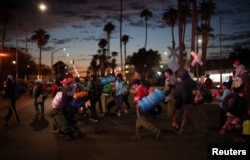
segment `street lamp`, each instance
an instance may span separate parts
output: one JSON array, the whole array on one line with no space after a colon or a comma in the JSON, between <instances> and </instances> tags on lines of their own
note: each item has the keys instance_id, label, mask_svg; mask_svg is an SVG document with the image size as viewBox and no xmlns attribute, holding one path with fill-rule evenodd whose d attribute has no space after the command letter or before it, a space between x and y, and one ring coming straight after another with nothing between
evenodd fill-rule
<instances>
[{"instance_id":1,"label":"street lamp","mask_svg":"<svg viewBox=\"0 0 250 160\"><path fill-rule=\"evenodd\" d=\"M57 51L64 50L65 52L66 48L60 48L52 52L51 53L51 69L53 66L53 57L54 53L59 52Z\"/></svg>"},{"instance_id":2,"label":"street lamp","mask_svg":"<svg viewBox=\"0 0 250 160\"><path fill-rule=\"evenodd\" d=\"M54 53L59 52L57 51L64 50L65 52L66 48L60 48L52 52L51 53L51 78L53 74L52 72L53 68L53 57Z\"/></svg>"}]
</instances>

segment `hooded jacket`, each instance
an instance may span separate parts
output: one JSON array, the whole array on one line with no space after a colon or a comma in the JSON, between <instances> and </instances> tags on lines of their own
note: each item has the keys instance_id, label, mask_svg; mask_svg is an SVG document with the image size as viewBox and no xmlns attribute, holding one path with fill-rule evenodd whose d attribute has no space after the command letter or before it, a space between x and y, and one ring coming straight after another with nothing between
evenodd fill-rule
<instances>
[{"instance_id":1,"label":"hooded jacket","mask_svg":"<svg viewBox=\"0 0 250 160\"><path fill-rule=\"evenodd\" d=\"M174 93L174 97L177 98L175 97L180 97L182 101L183 106L184 105L189 104L193 104L193 97L194 99L193 90L197 89L196 88L196 82L192 79L191 78L187 70L185 70L181 71L178 75L180 79L181 77L182 82L183 83L177 84L182 86L180 87L181 86L177 86Z\"/></svg>"},{"instance_id":2,"label":"hooded jacket","mask_svg":"<svg viewBox=\"0 0 250 160\"><path fill-rule=\"evenodd\" d=\"M247 71L244 65L240 64L235 70L235 77L241 77L242 80L244 84L250 83L249 82L249 76Z\"/></svg>"}]
</instances>

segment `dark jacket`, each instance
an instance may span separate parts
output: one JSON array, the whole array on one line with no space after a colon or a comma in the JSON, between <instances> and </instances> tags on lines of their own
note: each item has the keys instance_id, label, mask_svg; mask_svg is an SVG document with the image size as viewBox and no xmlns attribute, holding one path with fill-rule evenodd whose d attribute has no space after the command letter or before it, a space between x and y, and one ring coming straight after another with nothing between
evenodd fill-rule
<instances>
[{"instance_id":1,"label":"dark jacket","mask_svg":"<svg viewBox=\"0 0 250 160\"><path fill-rule=\"evenodd\" d=\"M5 97L8 98L12 99L16 98L15 91L15 86L16 86L15 82L11 81L13 80L7 79L7 85L5 91Z\"/></svg>"},{"instance_id":2,"label":"dark jacket","mask_svg":"<svg viewBox=\"0 0 250 160\"><path fill-rule=\"evenodd\" d=\"M193 90L197 89L196 88L196 82L192 79L191 78L189 75L188 71L186 70L181 71L178 75L182 80L183 81L182 83L178 83L175 89L174 96L175 98L180 97L181 97L182 103L184 105L189 104L193 104L193 97L194 99Z\"/></svg>"}]
</instances>

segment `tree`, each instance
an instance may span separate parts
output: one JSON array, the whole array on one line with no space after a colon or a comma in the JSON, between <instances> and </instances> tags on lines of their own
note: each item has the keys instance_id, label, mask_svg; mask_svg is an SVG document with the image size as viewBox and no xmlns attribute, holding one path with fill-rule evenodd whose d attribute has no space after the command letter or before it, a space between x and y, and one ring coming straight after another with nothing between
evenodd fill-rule
<instances>
[{"instance_id":1,"label":"tree","mask_svg":"<svg viewBox=\"0 0 250 160\"><path fill-rule=\"evenodd\" d=\"M115 73L115 68L118 66L116 62L116 56L118 56L118 52L112 52L111 55L112 58L110 62L110 66L112 70L112 73Z\"/></svg>"},{"instance_id":2,"label":"tree","mask_svg":"<svg viewBox=\"0 0 250 160\"><path fill-rule=\"evenodd\" d=\"M179 36L179 65L180 65L179 69L183 69L186 62L184 64L183 57L184 57L183 52L185 49L185 43L184 45L185 39L185 32L186 28L187 18L191 16L191 12L189 6L188 0L178 0L178 20L179 26L178 24Z\"/></svg>"},{"instance_id":3,"label":"tree","mask_svg":"<svg viewBox=\"0 0 250 160\"><path fill-rule=\"evenodd\" d=\"M13 19L13 13L12 15L11 10L18 8L13 4L7 0L1 0L0 3L0 23L2 30L2 43L1 50L3 51L5 45L6 31L7 24Z\"/></svg>"},{"instance_id":4,"label":"tree","mask_svg":"<svg viewBox=\"0 0 250 160\"><path fill-rule=\"evenodd\" d=\"M41 72L41 63L42 53L41 55L42 51L42 48L46 45L48 41L50 36L48 35L50 34L45 34L48 32L44 31L46 30L40 29L35 31L34 30L35 34L31 36L31 40L36 42L39 49L39 63L38 72L38 76L40 76Z\"/></svg>"},{"instance_id":5,"label":"tree","mask_svg":"<svg viewBox=\"0 0 250 160\"><path fill-rule=\"evenodd\" d=\"M55 68L55 72L59 79L60 76L61 78L66 76L66 73L68 73L68 65L66 64L62 61L60 61L56 62L53 66ZM42 67L44 68L41 70L45 72L42 74L46 74L46 67Z\"/></svg>"},{"instance_id":6,"label":"tree","mask_svg":"<svg viewBox=\"0 0 250 160\"><path fill-rule=\"evenodd\" d=\"M174 26L175 26L178 14L177 10L171 6L167 9L168 10L164 12L163 15L162 19L165 20L166 24L170 26L171 27L172 39L172 48L175 49L175 45L174 30Z\"/></svg>"},{"instance_id":7,"label":"tree","mask_svg":"<svg viewBox=\"0 0 250 160\"><path fill-rule=\"evenodd\" d=\"M110 22L109 22L104 26L103 31L105 31L107 34L108 45L107 43L108 47L107 48L108 54L109 57L110 55L110 36L112 31L115 30L115 26Z\"/></svg>"},{"instance_id":8,"label":"tree","mask_svg":"<svg viewBox=\"0 0 250 160\"><path fill-rule=\"evenodd\" d=\"M142 75L146 75L146 77L147 77L149 70L156 66L159 66L160 64L161 59L161 55L158 51L154 51L150 49L151 50L146 51L145 48L141 48L143 49L139 49L137 53L133 53L133 54L130 58L130 63L134 65L135 66L135 70Z\"/></svg>"},{"instance_id":9,"label":"tree","mask_svg":"<svg viewBox=\"0 0 250 160\"><path fill-rule=\"evenodd\" d=\"M207 1L203 0L200 4L199 12L201 17L202 23L200 28L202 29L202 55L203 67L202 72L204 75L205 71L206 62L207 52L207 47L209 38L211 35L211 31L213 31L213 30L210 24L211 18L215 11L216 7L215 3L211 0Z\"/></svg>"},{"instance_id":10,"label":"tree","mask_svg":"<svg viewBox=\"0 0 250 160\"><path fill-rule=\"evenodd\" d=\"M126 62L126 46L129 40L129 36L125 34L124 36L123 34L121 41L123 42L124 48L124 59ZM124 64L125 64L125 63L124 62Z\"/></svg>"},{"instance_id":11,"label":"tree","mask_svg":"<svg viewBox=\"0 0 250 160\"><path fill-rule=\"evenodd\" d=\"M94 75L97 75L98 73L99 67L100 67L97 62L98 60L98 56L96 53L94 56L93 54L92 61L91 59L89 70L92 70Z\"/></svg>"},{"instance_id":12,"label":"tree","mask_svg":"<svg viewBox=\"0 0 250 160\"><path fill-rule=\"evenodd\" d=\"M145 9L140 13L140 17L143 18L144 18L145 22L145 27L146 25L145 30L145 43L144 47L146 50L147 42L147 30L148 26L147 22L150 17L152 17L152 12L147 9Z\"/></svg>"},{"instance_id":13,"label":"tree","mask_svg":"<svg viewBox=\"0 0 250 160\"><path fill-rule=\"evenodd\" d=\"M21 51L22 50L17 50L19 56L17 61L23 63L20 63L14 64L16 52L16 48L12 47L7 47L9 48L4 48L4 50L7 50L10 57L6 58L5 59L3 62L3 66L9 66L5 68L2 73L4 75L11 74L15 75L16 71L17 68L19 70L17 70L19 74L19 78L23 79L26 76L28 76L35 73L36 70L37 72L35 65L36 67L36 64L33 59L33 57L29 54L27 54ZM14 65L18 65L17 67Z\"/></svg>"},{"instance_id":14,"label":"tree","mask_svg":"<svg viewBox=\"0 0 250 160\"><path fill-rule=\"evenodd\" d=\"M109 56L107 56L107 51L106 47L108 43L106 39L100 39L99 43L98 44L99 48L100 46L100 50L98 52L99 66L100 64L101 75L104 75L105 73L105 69L107 68L108 64L107 60L109 59Z\"/></svg>"}]
</instances>

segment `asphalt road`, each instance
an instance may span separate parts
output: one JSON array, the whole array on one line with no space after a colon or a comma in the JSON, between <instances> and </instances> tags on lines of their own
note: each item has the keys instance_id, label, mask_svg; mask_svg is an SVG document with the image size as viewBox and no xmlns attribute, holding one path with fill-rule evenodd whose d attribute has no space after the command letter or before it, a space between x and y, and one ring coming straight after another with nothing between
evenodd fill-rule
<instances>
[{"instance_id":1,"label":"asphalt road","mask_svg":"<svg viewBox=\"0 0 250 160\"><path fill-rule=\"evenodd\" d=\"M164 105L162 114L155 119L149 117L149 121L159 127L162 131L160 140L156 141L151 133L142 128L143 139L140 141L134 141L130 139L134 134L136 116L134 110L127 114L122 114L121 117L104 117L97 123L90 122L85 120L77 122L79 127L83 133L82 137L69 141L64 140L61 136L53 132L53 119L49 115L51 108L51 96L46 100L45 109L45 119L39 119L35 118L35 110L33 106L33 99L26 95L17 100L17 108L21 122L17 123L12 118L7 127L0 124L0 160L6 160L24 159L27 160L66 160L70 159L101 160L136 160L140 159L147 160L180 160L184 159L197 160L208 160L208 144L220 143L225 144L233 143L233 139L237 136L237 133L232 133L222 136L218 132L219 108L217 104L205 104L197 107L197 113L201 122L205 124L209 131L209 137L197 138L191 125L186 135L176 135L176 130L170 126L170 120L167 118L166 109ZM7 112L8 105L6 100L0 100L0 117L2 118Z\"/></svg>"}]
</instances>

